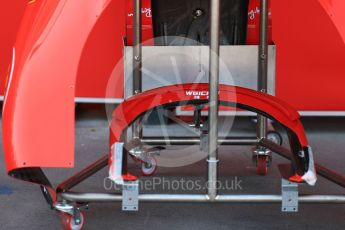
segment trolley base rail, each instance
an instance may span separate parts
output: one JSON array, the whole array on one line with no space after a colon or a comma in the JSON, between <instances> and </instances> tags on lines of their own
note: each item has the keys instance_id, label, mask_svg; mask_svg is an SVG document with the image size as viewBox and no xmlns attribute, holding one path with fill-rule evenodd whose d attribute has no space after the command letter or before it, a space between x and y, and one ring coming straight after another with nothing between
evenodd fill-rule
<instances>
[{"instance_id":1,"label":"trolley base rail","mask_svg":"<svg viewBox=\"0 0 345 230\"><path fill-rule=\"evenodd\" d=\"M139 202L172 202L177 203L181 202L200 203L208 203L206 202L215 203L282 203L282 195L250 195L252 194L244 195L217 195L216 200L211 200L208 195L188 194L139 194ZM123 196L119 194L107 193L83 193L69 192L65 192L60 194L61 198L65 200L73 202L88 203L116 202L122 202ZM298 197L298 201L301 203L311 204L324 203L330 204L334 203L339 204L345 204L345 196L339 195L302 195Z\"/></svg>"}]
</instances>

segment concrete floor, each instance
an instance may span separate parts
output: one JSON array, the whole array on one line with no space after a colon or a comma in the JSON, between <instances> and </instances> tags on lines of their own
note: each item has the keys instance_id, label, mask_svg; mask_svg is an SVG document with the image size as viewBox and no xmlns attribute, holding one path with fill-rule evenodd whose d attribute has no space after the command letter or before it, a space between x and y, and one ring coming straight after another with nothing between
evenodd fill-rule
<instances>
[{"instance_id":1,"label":"concrete floor","mask_svg":"<svg viewBox=\"0 0 345 230\"><path fill-rule=\"evenodd\" d=\"M92 204L86 214L87 218L85 229L177 229L181 230L188 229L316 229L345 229L345 205L300 205L300 213L281 213L279 204L153 204L141 203L139 213L124 213L120 211L121 206L118 202L111 204ZM55 212L49 210L38 187L22 182L11 179L5 173L2 148L1 147L0 162L0 229L30 229L34 230L45 229L60 229L59 220ZM220 147L220 176L223 182L235 179L242 181L241 190L221 191L225 193L254 194L280 194L280 179L277 165L287 161L277 156L273 156L273 164L267 177L256 176L251 160L251 147ZM76 169L70 170L45 170L51 181L55 184L87 165L107 151L108 128L102 109L95 109L87 114L82 106L77 114L76 135ZM345 152L344 148L345 130L345 118L309 118L303 120L316 158L319 163L338 171L345 175ZM178 168L159 168L157 176L171 181L181 177L187 180L204 180L206 171L205 159L191 165ZM316 194L344 194L345 190L320 178L316 187L312 188L304 186L300 189L301 193ZM79 191L101 191L107 172L103 170L75 189ZM250 123L249 119L239 119L235 121L235 126L240 127L242 131L249 135L253 133L254 125ZM138 173L138 167L131 162L130 168ZM163 157L177 152L171 151L164 151ZM189 152L194 149L181 149L181 151ZM163 188L159 186L158 191L163 192ZM204 191L193 191L200 194ZM196 147L193 151L198 151ZM149 178L145 180L153 180Z\"/></svg>"}]
</instances>

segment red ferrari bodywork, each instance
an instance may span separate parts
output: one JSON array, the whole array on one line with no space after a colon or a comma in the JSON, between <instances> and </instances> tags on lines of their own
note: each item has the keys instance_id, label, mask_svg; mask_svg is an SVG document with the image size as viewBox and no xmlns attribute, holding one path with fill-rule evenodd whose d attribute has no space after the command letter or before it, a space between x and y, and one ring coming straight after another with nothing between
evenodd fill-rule
<instances>
[{"instance_id":1,"label":"red ferrari bodywork","mask_svg":"<svg viewBox=\"0 0 345 230\"><path fill-rule=\"evenodd\" d=\"M124 130L134 122L139 116L152 109L163 105L175 104L178 102L207 101L209 88L208 84L202 83L204 84L189 84L168 86L150 90L138 95L132 97L119 105L114 112L112 117L110 145L116 142L120 142ZM224 85L220 85L219 92L219 101L225 103L229 103L229 106L246 108L251 111L260 113L269 117L275 120L295 133L302 147L308 147L308 142L305 135L303 126L300 120L300 116L296 111L296 110L286 103L272 96L249 89L239 87Z\"/></svg>"},{"instance_id":2,"label":"red ferrari bodywork","mask_svg":"<svg viewBox=\"0 0 345 230\"><path fill-rule=\"evenodd\" d=\"M115 1L71 0L43 0L41 1L32 1L28 4L16 45L14 51L14 55L12 63L14 67L8 83L4 102L3 115L4 144L6 164L8 172L17 168L36 167L74 167L74 102L76 78L80 61L83 56L84 48L97 24L107 12L107 10L114 7Z\"/></svg>"},{"instance_id":3,"label":"red ferrari bodywork","mask_svg":"<svg viewBox=\"0 0 345 230\"><path fill-rule=\"evenodd\" d=\"M276 95L294 106L300 111L310 112L315 111L336 114L344 114L345 108L345 103L338 103L338 101L345 102L345 97L342 93L342 87L345 83L343 76L345 61L343 57L345 53L344 39L345 35L344 20L345 2L341 0L297 0L285 1L271 0L271 17L273 26L272 39L277 46ZM101 99L105 97L105 91L110 74L114 67L122 58L123 37L127 37L130 45L131 39L131 1L121 0L116 2L113 8L109 8L107 14L99 22L85 45L78 72L76 86L76 98L86 98ZM0 32L6 36L0 36L0 95L4 94L4 82L10 71L9 65L12 57L12 49L18 29L19 23L28 2L40 2L41 0L34 1L22 0L3 1L0 11ZM258 38L258 21L259 15L258 4L259 0L250 0L247 44L257 44ZM143 38L148 39L152 37L152 28L150 14L150 0L143 0ZM113 97L123 99L123 91L121 87ZM119 83L123 82L123 77L119 76Z\"/></svg>"},{"instance_id":4,"label":"red ferrari bodywork","mask_svg":"<svg viewBox=\"0 0 345 230\"><path fill-rule=\"evenodd\" d=\"M115 65L122 58L123 38L128 33L126 29L127 7L125 0L33 0L27 2L26 10L13 52L11 69L5 95L3 111L3 139L7 170L32 167L74 167L74 103L75 93L82 95L81 88L75 88L83 78L86 89L106 85L109 76ZM314 109L345 110L343 69L345 65L345 47L344 43L345 33L344 23L345 19L345 2L341 0L276 1L272 0L273 40L277 46L277 95L299 109ZM121 80L117 88L122 97L123 85ZM104 88L100 87L97 96L102 97L105 93ZM123 74L119 73L119 78L122 79Z\"/></svg>"},{"instance_id":5,"label":"red ferrari bodywork","mask_svg":"<svg viewBox=\"0 0 345 230\"><path fill-rule=\"evenodd\" d=\"M244 88L226 85L219 85L219 98L220 104L232 107L245 109L268 117L282 124L288 130L292 152L292 156L295 160L296 164L296 175L289 179L296 182L301 182L305 181L311 184L315 184L316 178L314 165L307 164L299 159L300 151L305 151L308 159L313 158L312 153L308 151L309 147L303 126L300 120L300 116L296 110L284 102L270 95ZM112 171L116 171L116 162L121 160L115 158L112 152L116 143L124 141L125 131L134 121L147 112L155 108L163 106L167 107L172 106L204 103L208 103L209 90L209 86L206 82L202 84L188 84L167 86L151 90L145 92L134 96L122 103L116 108L112 116L110 131L110 146L109 167ZM125 179L136 179L127 173L121 176ZM311 180L305 179L308 172L312 175ZM115 178L114 173L110 173Z\"/></svg>"}]
</instances>

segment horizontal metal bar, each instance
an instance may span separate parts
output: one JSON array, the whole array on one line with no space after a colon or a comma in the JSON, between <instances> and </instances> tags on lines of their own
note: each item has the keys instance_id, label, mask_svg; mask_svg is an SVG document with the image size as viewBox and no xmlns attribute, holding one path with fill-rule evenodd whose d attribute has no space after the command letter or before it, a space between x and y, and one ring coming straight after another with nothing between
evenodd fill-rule
<instances>
[{"instance_id":1,"label":"horizontal metal bar","mask_svg":"<svg viewBox=\"0 0 345 230\"><path fill-rule=\"evenodd\" d=\"M94 104L92 103L107 104L119 104L123 102L125 100L121 98L94 98L80 97L76 97L75 99L75 103L89 103Z\"/></svg>"},{"instance_id":2,"label":"horizontal metal bar","mask_svg":"<svg viewBox=\"0 0 345 230\"><path fill-rule=\"evenodd\" d=\"M140 194L139 197L139 201L144 202L173 202L177 203L181 202L196 203L214 202L223 203L278 203L282 202L282 195L218 195L214 201L211 200L208 195L178 194ZM60 194L62 199L73 202L89 203L90 202L100 203L105 202L118 202L122 201L122 195L117 194L105 193L80 193L66 192ZM299 197L299 202L304 203L334 203L345 204L345 196L331 195L305 195Z\"/></svg>"},{"instance_id":3,"label":"horizontal metal bar","mask_svg":"<svg viewBox=\"0 0 345 230\"><path fill-rule=\"evenodd\" d=\"M144 137L141 142L147 145L195 145L200 144L200 138L196 137L171 137L164 139L166 138L158 137ZM218 143L221 145L256 145L259 143L259 139L255 137L242 138L240 137L231 137L227 138L219 138Z\"/></svg>"},{"instance_id":4,"label":"horizontal metal bar","mask_svg":"<svg viewBox=\"0 0 345 230\"><path fill-rule=\"evenodd\" d=\"M344 117L345 115L345 111L298 111L301 116L304 117ZM219 111L219 115L222 116L228 116L247 117L256 117L257 115L256 113L248 111ZM177 115L182 116L193 116L193 111L183 111L177 107L176 111ZM208 112L203 110L202 115L203 116L207 116Z\"/></svg>"},{"instance_id":5,"label":"horizontal metal bar","mask_svg":"<svg viewBox=\"0 0 345 230\"><path fill-rule=\"evenodd\" d=\"M345 115L345 111L301 111L299 112L302 117L344 117Z\"/></svg>"}]
</instances>

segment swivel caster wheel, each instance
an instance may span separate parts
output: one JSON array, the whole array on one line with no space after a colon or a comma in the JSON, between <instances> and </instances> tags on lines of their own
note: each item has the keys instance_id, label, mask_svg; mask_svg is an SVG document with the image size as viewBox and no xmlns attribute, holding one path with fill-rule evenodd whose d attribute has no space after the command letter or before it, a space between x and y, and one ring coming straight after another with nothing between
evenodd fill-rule
<instances>
[{"instance_id":1,"label":"swivel caster wheel","mask_svg":"<svg viewBox=\"0 0 345 230\"><path fill-rule=\"evenodd\" d=\"M157 162L155 158L153 157L149 157L144 161L142 161L141 166L141 172L143 176L153 176L157 169Z\"/></svg>"},{"instance_id":2,"label":"swivel caster wheel","mask_svg":"<svg viewBox=\"0 0 345 230\"><path fill-rule=\"evenodd\" d=\"M257 170L257 174L261 176L266 176L268 172L268 168L270 163L270 156L266 155L258 155L257 157L256 155Z\"/></svg>"},{"instance_id":3,"label":"swivel caster wheel","mask_svg":"<svg viewBox=\"0 0 345 230\"><path fill-rule=\"evenodd\" d=\"M275 143L279 145L282 145L283 143L283 139L280 133L275 131L269 131L267 134L267 139L268 139Z\"/></svg>"},{"instance_id":4,"label":"swivel caster wheel","mask_svg":"<svg viewBox=\"0 0 345 230\"><path fill-rule=\"evenodd\" d=\"M80 212L79 224L72 215L68 213L60 213L60 217L63 230L79 230L83 229L84 224L85 220L85 216L83 212Z\"/></svg>"}]
</instances>

